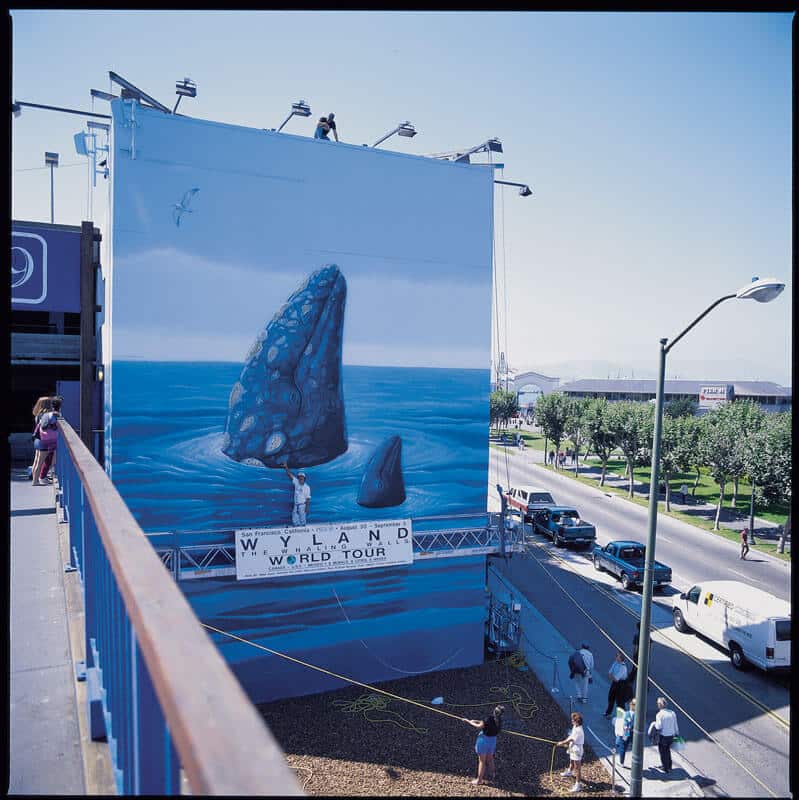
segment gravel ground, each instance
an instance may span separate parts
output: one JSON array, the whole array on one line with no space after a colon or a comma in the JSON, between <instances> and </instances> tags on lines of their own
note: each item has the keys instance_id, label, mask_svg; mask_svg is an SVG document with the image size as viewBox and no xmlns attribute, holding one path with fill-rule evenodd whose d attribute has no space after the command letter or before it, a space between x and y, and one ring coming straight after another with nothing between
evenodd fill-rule
<instances>
[{"instance_id":1,"label":"gravel ground","mask_svg":"<svg viewBox=\"0 0 799 800\"><path fill-rule=\"evenodd\" d=\"M507 734L512 730L552 740L563 739L571 728L566 715L529 669L520 670L507 660L375 684L382 690L427 704L435 697L443 696L445 705L431 706L466 718L483 719L498 702L506 706L495 758L497 777L491 785L472 786L469 781L476 776L477 758L473 750L477 731L466 723L383 695L373 696L364 688L352 685L337 691L289 699L260 706L259 710L283 749L304 790L311 795L377 796L547 796L568 794L574 780L558 776L569 765L565 748L557 748L551 779L552 745ZM586 745L583 766L584 795L609 795L611 788L609 777L591 748ZM455 704L477 704L459 708Z\"/></svg>"}]
</instances>

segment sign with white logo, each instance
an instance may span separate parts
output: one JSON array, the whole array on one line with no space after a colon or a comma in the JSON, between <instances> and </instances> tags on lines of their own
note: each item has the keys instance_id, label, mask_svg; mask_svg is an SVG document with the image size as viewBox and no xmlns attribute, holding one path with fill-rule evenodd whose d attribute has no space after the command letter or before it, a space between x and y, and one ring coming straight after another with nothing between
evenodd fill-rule
<instances>
[{"instance_id":1,"label":"sign with white logo","mask_svg":"<svg viewBox=\"0 0 799 800\"><path fill-rule=\"evenodd\" d=\"M710 408L718 406L733 399L733 385L729 384L724 385L706 386L700 388L699 397L699 408Z\"/></svg>"},{"instance_id":2,"label":"sign with white logo","mask_svg":"<svg viewBox=\"0 0 799 800\"><path fill-rule=\"evenodd\" d=\"M240 580L411 564L413 557L411 519L396 520L362 521L299 527L242 529L235 531L236 551L236 578Z\"/></svg>"},{"instance_id":3,"label":"sign with white logo","mask_svg":"<svg viewBox=\"0 0 799 800\"><path fill-rule=\"evenodd\" d=\"M80 313L80 229L76 227L14 221L12 225L10 254L11 266L11 296L12 310Z\"/></svg>"},{"instance_id":4,"label":"sign with white logo","mask_svg":"<svg viewBox=\"0 0 799 800\"><path fill-rule=\"evenodd\" d=\"M41 236L31 233L19 231L12 231L11 260L11 278L12 302L18 304L39 305L44 301L47 295L47 243Z\"/></svg>"}]
</instances>

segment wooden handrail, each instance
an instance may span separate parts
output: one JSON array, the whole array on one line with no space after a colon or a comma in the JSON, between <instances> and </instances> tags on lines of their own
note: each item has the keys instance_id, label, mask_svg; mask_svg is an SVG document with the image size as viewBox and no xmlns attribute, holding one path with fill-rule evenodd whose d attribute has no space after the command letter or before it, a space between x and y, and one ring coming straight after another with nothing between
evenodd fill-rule
<instances>
[{"instance_id":1,"label":"wooden handrail","mask_svg":"<svg viewBox=\"0 0 799 800\"><path fill-rule=\"evenodd\" d=\"M77 470L139 646L193 794L216 795L303 795L293 773L286 763L283 752L199 622L190 605L158 557L108 476L68 423L62 419L58 421L62 439Z\"/></svg>"}]
</instances>

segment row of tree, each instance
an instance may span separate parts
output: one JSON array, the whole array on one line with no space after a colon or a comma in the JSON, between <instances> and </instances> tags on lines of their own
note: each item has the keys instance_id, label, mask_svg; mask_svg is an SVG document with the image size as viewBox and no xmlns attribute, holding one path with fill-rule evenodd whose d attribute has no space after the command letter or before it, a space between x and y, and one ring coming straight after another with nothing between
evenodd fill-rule
<instances>
[{"instance_id":1,"label":"row of tree","mask_svg":"<svg viewBox=\"0 0 799 800\"><path fill-rule=\"evenodd\" d=\"M666 509L670 510L669 478L675 473L696 472L692 490L694 494L700 478L700 467L706 467L720 489L714 528L718 527L726 487L732 482L733 489L731 507L737 506L739 480L747 476L754 489L756 505L762 507L776 502L790 505L792 452L791 412L767 414L755 402L747 400L723 404L701 416L694 416L693 404L677 402L666 406L663 421L659 470L664 478ZM654 420L654 404L628 401L609 402L605 399L571 398L561 393L551 393L538 398L535 408L535 421L558 452L563 441L570 440L575 449L578 473L580 449L584 446L599 458L601 465L600 485L604 485L608 461L615 452L621 451L627 464L630 498L634 493L634 467L650 465Z\"/></svg>"}]
</instances>

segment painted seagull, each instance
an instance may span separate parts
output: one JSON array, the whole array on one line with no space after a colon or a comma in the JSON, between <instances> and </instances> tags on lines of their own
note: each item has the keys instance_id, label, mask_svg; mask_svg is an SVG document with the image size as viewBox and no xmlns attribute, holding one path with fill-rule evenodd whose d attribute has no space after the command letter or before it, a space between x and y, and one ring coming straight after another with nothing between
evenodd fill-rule
<instances>
[{"instance_id":1,"label":"painted seagull","mask_svg":"<svg viewBox=\"0 0 799 800\"><path fill-rule=\"evenodd\" d=\"M184 213L191 213L194 211L188 207L191 202L199 191L199 188L192 188L184 193L182 200L178 203L174 203L172 213L176 226L180 227L181 218Z\"/></svg>"}]
</instances>

